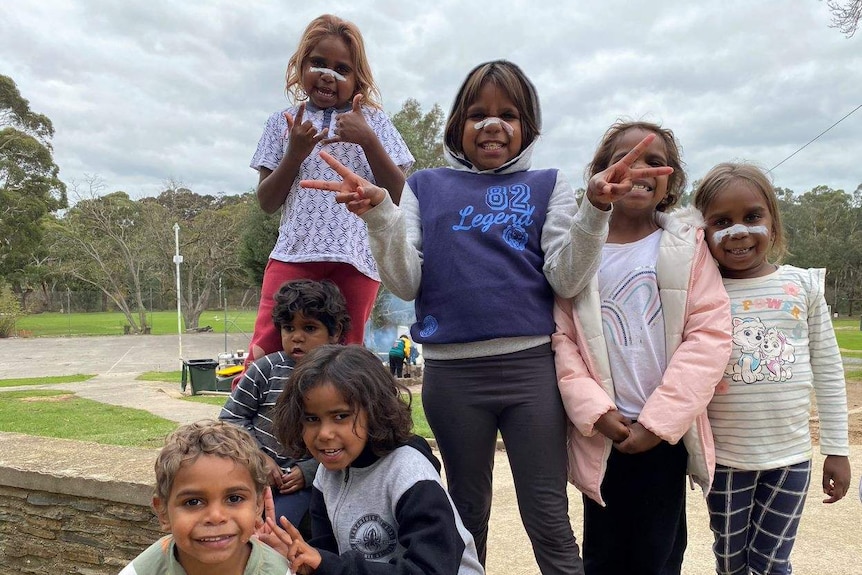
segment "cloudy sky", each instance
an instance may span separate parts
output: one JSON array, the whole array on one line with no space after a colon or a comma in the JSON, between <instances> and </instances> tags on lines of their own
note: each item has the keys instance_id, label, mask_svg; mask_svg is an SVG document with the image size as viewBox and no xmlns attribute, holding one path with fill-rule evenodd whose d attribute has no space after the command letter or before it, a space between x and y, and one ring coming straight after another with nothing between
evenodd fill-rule
<instances>
[{"instance_id":1,"label":"cloudy sky","mask_svg":"<svg viewBox=\"0 0 862 575\"><path fill-rule=\"evenodd\" d=\"M4 2L0 8L0 73L11 76L33 109L50 117L55 126L54 155L62 179L69 184L97 175L109 191L124 190L135 198L158 194L167 180L179 181L197 193L240 193L254 188L258 174L247 166L268 115L288 104L283 90L284 68L307 22L325 11L356 22L365 37L369 58L388 112L393 115L407 98L417 98L426 112L437 102L447 113L459 83L475 63L503 57L521 65L537 86L543 106L544 128L533 166L562 168L577 187L582 184L582 172L604 130L619 117L658 121L677 132L691 181L700 177L716 162L745 158L770 169L862 104L862 31L850 40L829 25L829 11L821 0L725 0L721 2L607 0L591 2L540 0L481 2L462 0L307 1L215 0L181 2L162 0L41 0L37 2ZM775 184L801 193L821 184L853 192L862 182L862 112L861 108L773 171Z\"/></svg>"}]
</instances>

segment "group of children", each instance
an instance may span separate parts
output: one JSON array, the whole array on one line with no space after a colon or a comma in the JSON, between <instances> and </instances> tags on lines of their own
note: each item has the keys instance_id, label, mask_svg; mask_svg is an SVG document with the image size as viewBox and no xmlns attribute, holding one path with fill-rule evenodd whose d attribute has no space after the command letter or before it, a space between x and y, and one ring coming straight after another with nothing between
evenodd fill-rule
<instances>
[{"instance_id":1,"label":"group of children","mask_svg":"<svg viewBox=\"0 0 862 575\"><path fill-rule=\"evenodd\" d=\"M718 573L790 574L790 556L811 474L812 447L808 427L811 389L820 414L824 502L837 502L849 489L847 410L841 361L824 298L824 272L777 264L786 248L775 192L762 170L745 163L719 164L697 183L693 208L673 210L686 184L680 148L672 131L648 122L617 122L605 133L587 170L588 184L582 202L559 170L531 170L529 160L543 124L536 89L518 66L500 59L471 69L454 100L444 131L446 166L405 175L413 158L375 99L376 89L356 26L329 15L310 23L288 67L287 88L301 103L271 117L252 163L260 172L259 201L270 212L283 206L282 225L266 273L249 365L221 414L226 423L197 424L172 435L156 464L158 489L153 503L163 526L173 532L134 561L124 573L152 572L144 565L178 562L187 573L286 573L325 573L481 573L485 562L495 443L500 433L510 462L521 516L542 574L680 574L686 543L685 481L688 474L706 493ZM409 396L372 352L345 343L358 343L380 279L397 297L415 301L417 321L410 329L425 358L422 401L446 469L446 489L427 442L411 434ZM583 560L568 517L567 480L584 496ZM237 440L230 423L253 434ZM211 445L218 434L227 447Z\"/></svg>"}]
</instances>

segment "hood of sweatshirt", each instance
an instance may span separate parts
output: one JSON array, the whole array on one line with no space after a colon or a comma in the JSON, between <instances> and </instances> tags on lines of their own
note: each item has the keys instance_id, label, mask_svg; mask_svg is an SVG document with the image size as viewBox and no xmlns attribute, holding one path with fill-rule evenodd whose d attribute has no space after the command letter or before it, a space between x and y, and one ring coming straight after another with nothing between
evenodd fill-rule
<instances>
[{"instance_id":1,"label":"hood of sweatshirt","mask_svg":"<svg viewBox=\"0 0 862 575\"><path fill-rule=\"evenodd\" d=\"M706 224L702 214L697 208L692 205L688 205L677 208L672 211L667 213L667 215L676 219L685 224L697 229L702 229L706 227Z\"/></svg>"},{"instance_id":2,"label":"hood of sweatshirt","mask_svg":"<svg viewBox=\"0 0 862 575\"><path fill-rule=\"evenodd\" d=\"M498 168L487 170L478 170L473 165L463 154L456 153L447 146L444 146L444 156L450 167L458 170L489 174L505 174L528 170L531 165L532 151L541 135L539 135L526 146L520 153ZM539 99L534 85L529 79L524 76L535 107L534 112L538 129L541 133L542 121ZM475 69L473 68L455 94L459 94Z\"/></svg>"}]
</instances>

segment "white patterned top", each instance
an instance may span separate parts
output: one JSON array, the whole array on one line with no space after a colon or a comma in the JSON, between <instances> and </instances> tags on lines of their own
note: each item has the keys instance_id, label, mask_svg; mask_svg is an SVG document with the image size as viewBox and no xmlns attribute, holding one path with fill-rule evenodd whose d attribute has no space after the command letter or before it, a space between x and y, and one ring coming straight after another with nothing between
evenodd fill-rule
<instances>
[{"instance_id":1,"label":"white patterned top","mask_svg":"<svg viewBox=\"0 0 862 575\"><path fill-rule=\"evenodd\" d=\"M816 399L820 420L820 451L825 455L849 455L846 389L842 361L823 294L825 274L824 269L803 269L783 264L774 273L758 278L723 280L731 302L733 351L724 375L708 408L708 413L714 435L717 463L743 470L765 470L800 463L813 457L809 425L812 389Z\"/></svg>"},{"instance_id":2,"label":"white patterned top","mask_svg":"<svg viewBox=\"0 0 862 575\"><path fill-rule=\"evenodd\" d=\"M303 163L283 207L278 238L269 258L292 263L325 262L349 263L366 276L379 281L379 274L369 246L367 230L364 221L348 211L344 205L335 202L335 193L298 187L300 179L313 179L339 181L340 177L318 156L324 146L319 142ZM295 117L299 106L293 106L270 115L250 165L254 169L266 168L275 170L283 157L288 143L285 111ZM414 159L406 144L386 113L376 108L363 107L364 117L393 161L406 172L412 166ZM325 145L325 150L355 173L372 182L376 181L360 145L338 142ZM332 134L338 110L331 108L322 110L307 103L303 120L310 120L318 131L327 126Z\"/></svg>"}]
</instances>

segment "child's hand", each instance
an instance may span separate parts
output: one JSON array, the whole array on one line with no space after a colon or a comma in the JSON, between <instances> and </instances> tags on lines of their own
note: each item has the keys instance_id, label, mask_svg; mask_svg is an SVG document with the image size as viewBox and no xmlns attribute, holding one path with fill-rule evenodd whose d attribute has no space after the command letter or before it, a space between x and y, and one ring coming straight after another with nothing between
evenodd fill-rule
<instances>
[{"instance_id":1,"label":"child's hand","mask_svg":"<svg viewBox=\"0 0 862 575\"><path fill-rule=\"evenodd\" d=\"M320 157L326 161L344 180L340 182L334 182L319 180L300 180L300 186L308 188L332 191L336 192L336 202L346 204L347 209L355 214L360 215L366 212L383 201L387 194L386 190L372 184L363 178L355 174L326 152L320 151Z\"/></svg>"},{"instance_id":2,"label":"child's hand","mask_svg":"<svg viewBox=\"0 0 862 575\"><path fill-rule=\"evenodd\" d=\"M357 93L353 98L351 111L338 114L335 126L335 133L329 138L323 140L324 145L335 142L347 142L357 144L362 146L367 140L368 136L376 137L364 118L361 107L362 95Z\"/></svg>"},{"instance_id":3,"label":"child's hand","mask_svg":"<svg viewBox=\"0 0 862 575\"><path fill-rule=\"evenodd\" d=\"M282 474L283 476L282 470L272 457L265 455L267 466L267 472L270 485L274 486L280 489L283 483Z\"/></svg>"},{"instance_id":4,"label":"child's hand","mask_svg":"<svg viewBox=\"0 0 862 575\"><path fill-rule=\"evenodd\" d=\"M282 494L297 492L305 487L305 479L301 469L297 466L293 466L289 472L285 473L281 476L282 482L281 486L279 490Z\"/></svg>"},{"instance_id":5,"label":"child's hand","mask_svg":"<svg viewBox=\"0 0 862 575\"><path fill-rule=\"evenodd\" d=\"M289 144L287 150L287 155L293 155L297 160L302 161L310 154L318 142L324 139L328 132L328 128L324 128L322 131L318 132L311 121L303 121L305 109L305 102L300 104L295 119L287 112L283 113L288 125L288 134Z\"/></svg>"},{"instance_id":6,"label":"child's hand","mask_svg":"<svg viewBox=\"0 0 862 575\"><path fill-rule=\"evenodd\" d=\"M274 521L274 508L273 515L267 515L263 529L256 531L259 540L265 543L290 561L290 548L293 543L293 539ZM289 522L283 515L280 520L289 524Z\"/></svg>"},{"instance_id":7,"label":"child's hand","mask_svg":"<svg viewBox=\"0 0 862 575\"><path fill-rule=\"evenodd\" d=\"M274 549L279 553L286 557L289 550L289 544L285 544L274 532L271 526L274 522L275 518L275 508L274 501L271 489L266 488L263 492L264 519L258 517L255 527L255 531L254 535L261 541L265 543Z\"/></svg>"},{"instance_id":8,"label":"child's hand","mask_svg":"<svg viewBox=\"0 0 862 575\"><path fill-rule=\"evenodd\" d=\"M612 409L605 413L595 422L594 426L601 434L617 443L622 442L629 437L631 432L629 426L633 423L616 409Z\"/></svg>"},{"instance_id":9,"label":"child's hand","mask_svg":"<svg viewBox=\"0 0 862 575\"><path fill-rule=\"evenodd\" d=\"M320 565L322 558L318 550L306 543L299 532L284 516L280 518L281 527L277 526L273 523L270 527L276 532L283 542L290 541L289 546L289 550L286 556L294 573L301 575L308 575L316 570Z\"/></svg>"},{"instance_id":10,"label":"child's hand","mask_svg":"<svg viewBox=\"0 0 862 575\"><path fill-rule=\"evenodd\" d=\"M630 434L625 440L614 445L621 453L633 454L645 452L655 447L661 442L661 438L649 431L639 423L636 422L629 427Z\"/></svg>"},{"instance_id":11,"label":"child's hand","mask_svg":"<svg viewBox=\"0 0 862 575\"><path fill-rule=\"evenodd\" d=\"M652 133L648 135L621 159L604 170L591 177L588 184L587 195L590 202L599 209L607 210L611 204L626 195L632 188L634 181L641 178L649 178L673 174L673 168L668 166L647 168L631 168L657 135Z\"/></svg>"},{"instance_id":12,"label":"child's hand","mask_svg":"<svg viewBox=\"0 0 862 575\"><path fill-rule=\"evenodd\" d=\"M823 476L822 483L823 491L828 497L822 501L825 503L833 503L838 501L845 496L850 486L851 476L851 470L848 457L842 456L829 455L825 459L823 467Z\"/></svg>"}]
</instances>

